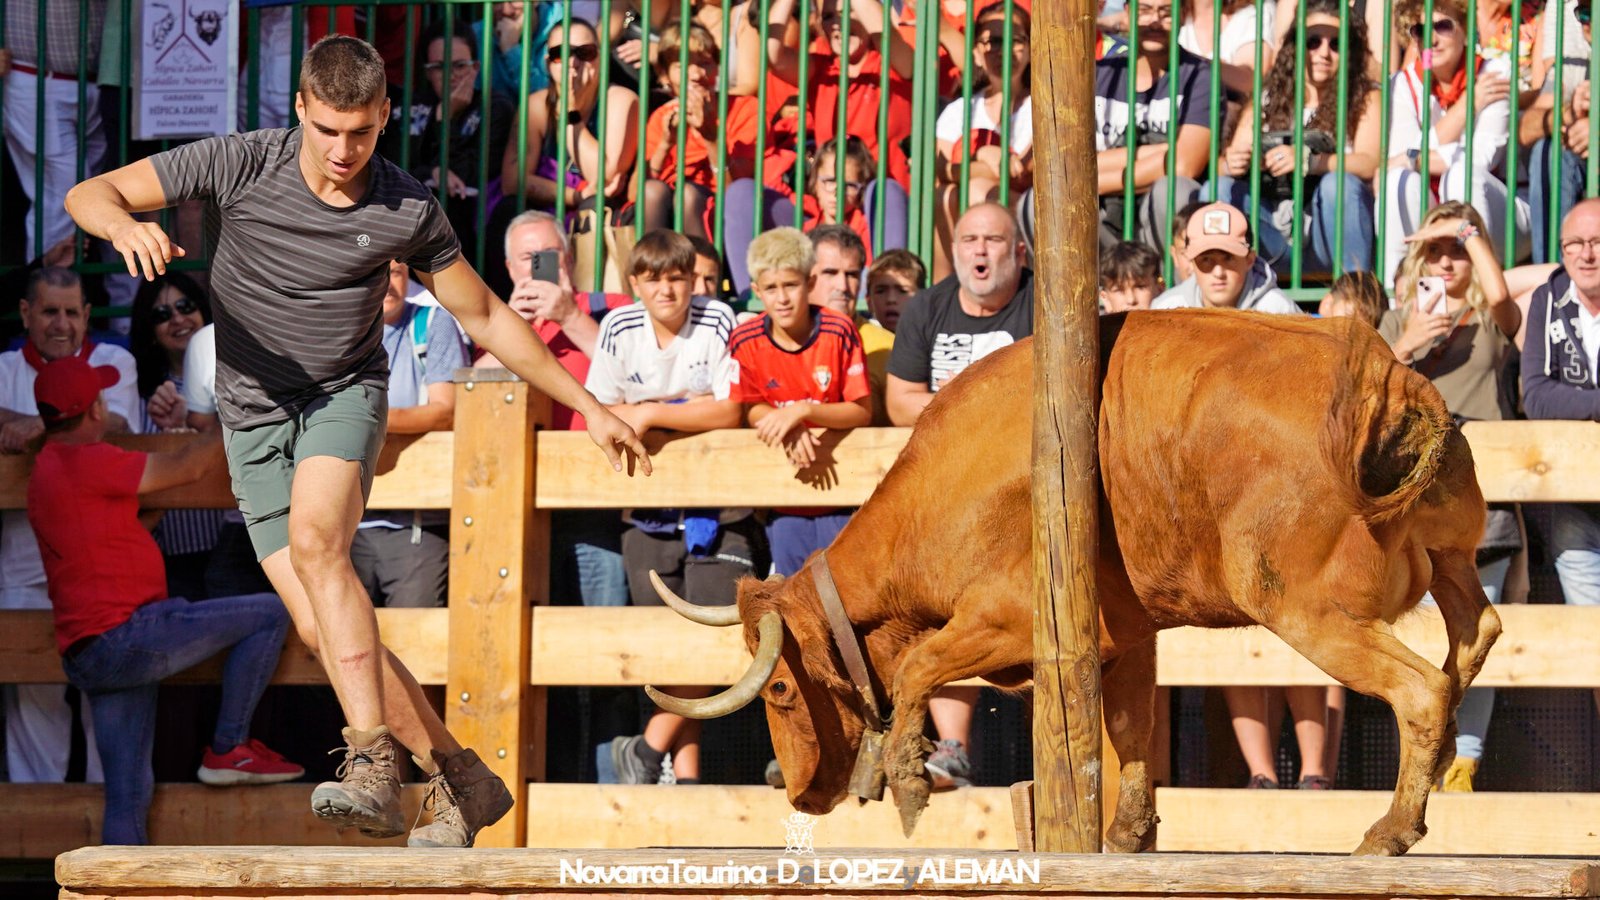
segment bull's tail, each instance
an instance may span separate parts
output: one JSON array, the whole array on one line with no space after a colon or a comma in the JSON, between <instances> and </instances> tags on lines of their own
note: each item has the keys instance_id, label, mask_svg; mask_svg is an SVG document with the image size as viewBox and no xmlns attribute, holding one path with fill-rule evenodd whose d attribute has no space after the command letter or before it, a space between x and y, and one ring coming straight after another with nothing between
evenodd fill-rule
<instances>
[{"instance_id":1,"label":"bull's tail","mask_svg":"<svg viewBox=\"0 0 1600 900\"><path fill-rule=\"evenodd\" d=\"M1324 443L1336 468L1347 468L1357 489L1360 515L1373 526L1397 519L1412 509L1435 480L1453 439L1462 440L1442 398L1428 380L1390 359L1375 366L1365 347L1352 346L1345 377L1338 379Z\"/></svg>"}]
</instances>

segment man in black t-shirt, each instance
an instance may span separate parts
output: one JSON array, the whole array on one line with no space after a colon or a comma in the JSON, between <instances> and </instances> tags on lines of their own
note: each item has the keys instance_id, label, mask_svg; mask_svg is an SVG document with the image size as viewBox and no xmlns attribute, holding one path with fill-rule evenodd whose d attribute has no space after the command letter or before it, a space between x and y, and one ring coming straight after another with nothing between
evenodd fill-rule
<instances>
[{"instance_id":1,"label":"man in black t-shirt","mask_svg":"<svg viewBox=\"0 0 1600 900\"><path fill-rule=\"evenodd\" d=\"M886 382L886 405L893 424L913 426L935 394L976 360L1032 334L1034 313L1032 274L1024 265L1027 253L1016 220L1007 208L993 202L971 206L955 225L951 255L956 273L910 299L897 324ZM945 687L930 700L930 712L940 739L926 766L936 789L970 785L971 767L966 750L979 689L970 687Z\"/></svg>"}]
</instances>

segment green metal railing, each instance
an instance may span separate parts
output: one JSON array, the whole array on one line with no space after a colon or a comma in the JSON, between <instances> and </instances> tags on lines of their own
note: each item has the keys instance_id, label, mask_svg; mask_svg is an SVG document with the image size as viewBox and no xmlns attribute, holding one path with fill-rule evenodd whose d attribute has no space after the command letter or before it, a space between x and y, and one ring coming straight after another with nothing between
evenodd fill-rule
<instances>
[{"instance_id":1,"label":"green metal railing","mask_svg":"<svg viewBox=\"0 0 1600 900\"><path fill-rule=\"evenodd\" d=\"M832 114L828 124L840 146L832 155L833 206L842 215L850 204L875 199L867 223L874 251L882 251L889 229L885 186L892 177L890 140L900 124L891 113L891 93L904 90L910 99L909 136L902 145L909 163L909 180L903 185L910 200L906 220L908 248L931 263L943 212L939 205L948 185L957 212L992 195L1003 203L1015 203L1019 194L1012 170L1014 93L1012 81L1018 13L1013 0L1006 0L980 14L975 3L967 5L962 22L945 22L936 5L926 4L916 28L903 45L891 2L873 6L873 0L828 0L827 13L837 12L843 33L840 39L847 49L854 29L866 52L879 57L875 80L853 74L852 64L839 65L834 109L817 109L813 38L826 37L808 27L800 29L799 45L781 50L794 56L781 70L792 86L772 77L771 55L781 31L769 14L776 3L787 3L794 18L809 24L819 4L809 0L758 0L753 26L734 21L732 0L724 0L720 25L711 31L711 39L725 48L737 39L760 41L753 98L735 97L735 85L749 85L749 74L736 71L738 60L720 52L716 78L706 86L712 95L703 114L716 121L692 135L689 114L679 114L667 138L673 144L673 164L664 172L650 172L649 131L651 116L671 94L660 74L676 66L680 91L687 95L691 66L705 61L692 58L690 37L681 34L674 59L652 59L653 40L663 27L653 4L671 4L665 27L671 29L696 15L697 6L686 0L602 0L599 5L597 95L582 111L581 122L568 121L577 108L565 74L573 71L572 42L565 37L579 33L570 3L563 3L550 47L559 49L550 60L534 28L534 3L527 4L521 23L519 89L524 101L517 103L508 149L491 145L491 103L480 103L476 166L454 173L477 191L471 201L449 194L452 160L451 123L434 114L426 135L412 136L415 99L425 93L421 62L428 49L420 45L419 36L440 28L448 36L460 26L475 25L482 30L469 44L480 63L475 83L481 98L492 92L491 60L498 53L493 28L496 4L488 0L437 0L425 4L403 0L368 0L353 7L366 20L356 31L370 39L379 38L379 10L398 5L404 8L404 40L390 42L401 47L394 96L399 103L397 136L390 145L398 165L419 172L423 161L414 159L422 137L436 141L437 157L427 160L426 171L438 170L436 193L440 204L461 219L463 204L476 229L466 242L468 256L480 269L489 263L496 235L490 234L489 221L497 217L490 201L499 192L514 211L542 205L564 219L582 208L604 208L595 228L633 217L636 237L644 231L648 180L672 181L670 222L676 229L698 231L702 223L685 219L690 178L702 178L703 167L688 165L689 141L703 142L709 159L714 159L713 174L700 185L712 197L707 236L723 251L736 231L741 240L761 230L766 219L759 200L753 221L738 221L724 202L736 174L752 174L759 199L776 164L767 156L776 147L770 130L774 120L776 89L793 90L799 118L794 129L796 157L787 172L789 189L795 196L794 225L805 226L808 173L817 158L815 114ZM1346 209L1342 186L1349 172L1347 160L1358 123L1348 114L1353 103L1361 102L1364 116L1380 116L1379 167L1370 187L1376 200L1375 245L1369 249L1375 271L1385 272L1389 205L1396 203L1386 171L1393 152L1387 112L1393 104L1412 102L1407 89L1388 76L1377 81L1378 96L1371 100L1348 95L1350 68L1362 62L1351 58L1353 24L1348 5L1340 4L1337 29L1340 50L1336 85L1323 88L1337 91L1334 152L1317 163L1341 183L1334 209L1331 272L1309 272L1306 234L1288 234L1288 258L1280 262L1287 288L1305 292L1341 273L1352 248L1345 245L1345 226L1353 215L1367 215L1367 211ZM1268 187L1262 134L1265 127L1263 88L1272 65L1292 65L1295 108L1303 109L1307 100L1308 45L1306 3L1296 4L1296 16L1274 63L1265 14L1276 0L1255 0L1255 35L1249 113L1238 125L1257 137L1250 144L1248 171L1239 175L1251 199L1246 213L1259 248L1263 229L1275 227L1263 218L1261 198ZM1545 251L1554 259L1562 207L1554 198L1570 162L1559 149L1549 154L1548 182L1526 184L1525 171L1529 149L1518 144L1518 124L1527 104L1521 85L1522 19L1526 0L1512 0L1509 42L1511 69L1510 136L1495 175L1508 185L1504 231L1500 235L1507 265L1515 263L1517 205L1519 193L1542 192L1548 195ZM1153 165L1140 147L1152 145L1151 156L1161 152L1168 176L1179 170L1179 124L1185 117L1174 91L1167 91L1166 110L1169 125L1164 136L1151 139L1139 122L1129 122L1124 146L1109 151L1123 158L1121 220L1115 223L1126 240L1139 235L1140 195L1150 188L1139 183L1138 169ZM637 147L626 159L618 153L626 139L609 119L608 108L614 76L616 40L607 25L614 7L625 3L637 9L642 51L638 66ZM1141 24L1140 0L1131 0L1125 55L1104 64L1134 67L1142 60L1170 75L1191 64L1179 48L1182 15L1160 15ZM1216 51L1205 65L1213 83L1209 96L1184 98L1184 103L1202 103L1209 134L1205 168L1198 176L1206 199L1218 198L1220 164L1232 143L1226 131L1231 101L1224 87L1224 75L1239 76ZM251 128L263 121L262 89L267 87L262 54L286 51L294 74L306 47L296 40L287 49L263 45L263 8L247 7L244 16L243 123ZM974 191L976 155L970 139L978 104L993 98L997 79L1000 112L995 118L1000 154L998 184L987 187L993 194L978 197ZM554 75L552 87L558 95L549 137L540 147L530 141L528 99L534 66L548 66ZM1306 176L1307 118L1295 114L1287 131L1298 166L1284 200L1291 204L1290 222L1304 223L1310 200ZM1422 185L1421 207L1432 202L1427 187L1439 170L1427 114L1436 76L1430 67L1420 74L1423 121L1413 183ZM1560 148L1572 79L1563 62L1568 26L1564 14L1555 24L1556 62L1550 73L1554 128L1550 144ZM876 132L855 134L878 151L872 172L860 173L872 183L869 190L853 187L842 142L855 122L873 121ZM1460 138L1462 161L1468 171L1487 162L1472 138L1484 118L1474 103L1480 78L1475 66L1467 66L1465 127ZM1416 54L1405 55L1395 38L1392 4L1384 4L1384 34L1372 37L1371 50L1384 74L1398 71L1402 58L1410 66ZM753 159L741 158L750 148L730 146L729 117L743 116L739 104L753 102L758 110ZM122 84L131 85L134 0L110 0L121 7L124 28L109 39L120 40ZM963 138L943 154L934 126L947 103L959 103ZM139 150L129 131L131 88L122 92L121 130L106 137L116 159L126 159L130 150ZM75 3L80 11L77 47L80 59L86 59L99 35L90 34L87 0L38 0L39 11L48 3ZM291 33L304 34L312 6L325 13L331 31L338 12L351 6L297 3L291 7ZM531 178L530 159L552 147L556 172L553 196L545 197L544 177ZM1166 179L1166 221L1147 223L1157 235L1170 235L1178 201L1176 177ZM31 210L34 238L25 255L32 258L45 252L46 209L38 203ZM603 284L608 266L605 241L596 232L592 270L579 275L594 285ZM877 93L876 116L852 118L848 110L852 91ZM1600 193L1600 152L1590 152L1582 167L1587 197ZM1213 4L1207 19L1212 47L1219 47L1226 22L1221 3ZM1465 22L1454 24L1464 29L1469 48L1490 23L1481 22L1472 3ZM453 40L444 40L440 71L444 93L449 91L452 56L461 52ZM964 56L952 61L960 71L954 85L946 79L940 48L959 45ZM1433 0L1426 0L1421 25L1421 45L1432 46L1435 16ZM892 70L897 46L911 50L911 79L900 79ZM74 260L86 272L116 271L121 264L86 260L79 251ZM1165 31L1165 47L1150 54L1141 49L1151 27ZM1127 77L1125 101L1131 111L1139 106L1138 77ZM21 173L39 197L45 193L45 170ZM45 129L45 81L37 80L38 129ZM1590 147L1600 148L1600 116L1589 115ZM43 54L47 37L42 14L30 24ZM498 183L502 161L515 163L515 183ZM86 104L93 82L81 73L77 85L80 104ZM999 71L990 75L988 86L980 76L984 58L997 59ZM1600 55L1591 54L1587 76L1592 83L1600 76ZM959 42L941 42L940 29L962 28ZM568 169L583 173L583 188L567 188ZM620 169L622 188L607 196L605 184ZM1473 178L1466 178L1466 195L1455 199L1481 203L1485 198L1472 196ZM0 10L0 41L15 30ZM197 252L179 266L200 267L207 263ZM78 147L85 146L87 121L77 123ZM91 174L81 153L77 161L78 178ZM3 259L0 267L14 267L25 260ZM14 209L17 198L0 198L0 203ZM941 96L941 89L957 92L955 97ZM587 147L597 147L592 162Z\"/></svg>"}]
</instances>

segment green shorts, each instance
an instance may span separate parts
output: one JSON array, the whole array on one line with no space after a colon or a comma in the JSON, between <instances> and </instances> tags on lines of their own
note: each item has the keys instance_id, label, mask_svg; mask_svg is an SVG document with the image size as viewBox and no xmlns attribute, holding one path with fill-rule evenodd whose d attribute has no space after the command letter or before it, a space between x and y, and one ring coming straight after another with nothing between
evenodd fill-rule
<instances>
[{"instance_id":1,"label":"green shorts","mask_svg":"<svg viewBox=\"0 0 1600 900\"><path fill-rule=\"evenodd\" d=\"M388 400L384 387L355 384L315 400L287 420L235 431L224 427L223 434L232 486L259 561L289 546L289 509L296 464L316 455L361 462L362 498L368 498L385 435Z\"/></svg>"}]
</instances>

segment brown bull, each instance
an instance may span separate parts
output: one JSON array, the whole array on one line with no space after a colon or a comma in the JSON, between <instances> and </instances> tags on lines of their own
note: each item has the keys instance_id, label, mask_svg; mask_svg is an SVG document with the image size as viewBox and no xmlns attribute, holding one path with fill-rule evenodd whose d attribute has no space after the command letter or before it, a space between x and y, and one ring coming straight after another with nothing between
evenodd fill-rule
<instances>
[{"instance_id":1,"label":"brown bull","mask_svg":"<svg viewBox=\"0 0 1600 900\"><path fill-rule=\"evenodd\" d=\"M1400 364L1374 331L1349 319L1320 321L1222 311L1182 311L1107 318L1102 325L1102 399L1098 443L1103 482L1099 565L1104 719L1121 764L1120 796L1106 844L1117 852L1152 848L1156 821L1147 767L1153 719L1155 633L1167 627L1264 625L1338 681L1391 704L1400 723L1401 755L1393 805L1367 832L1356 853L1402 854L1423 836L1428 788L1453 759L1454 711L1501 629L1477 579L1474 557L1486 514L1469 449L1431 383ZM825 554L848 618L865 651L874 690L893 706L882 766L909 835L928 798L925 727L928 700L939 686L976 675L1006 689L1026 686L1033 662L1030 468L1032 347L1026 340L973 366L930 405L895 465ZM817 589L819 556L787 581L743 581L736 610L675 606L705 624L742 624L756 660L746 677L718 697L686 701L652 692L666 708L701 717L724 714L761 695L791 803L804 813L825 814L844 798L863 731L864 706L827 624ZM1389 626L1431 589L1450 637L1442 672L1398 641Z\"/></svg>"}]
</instances>

